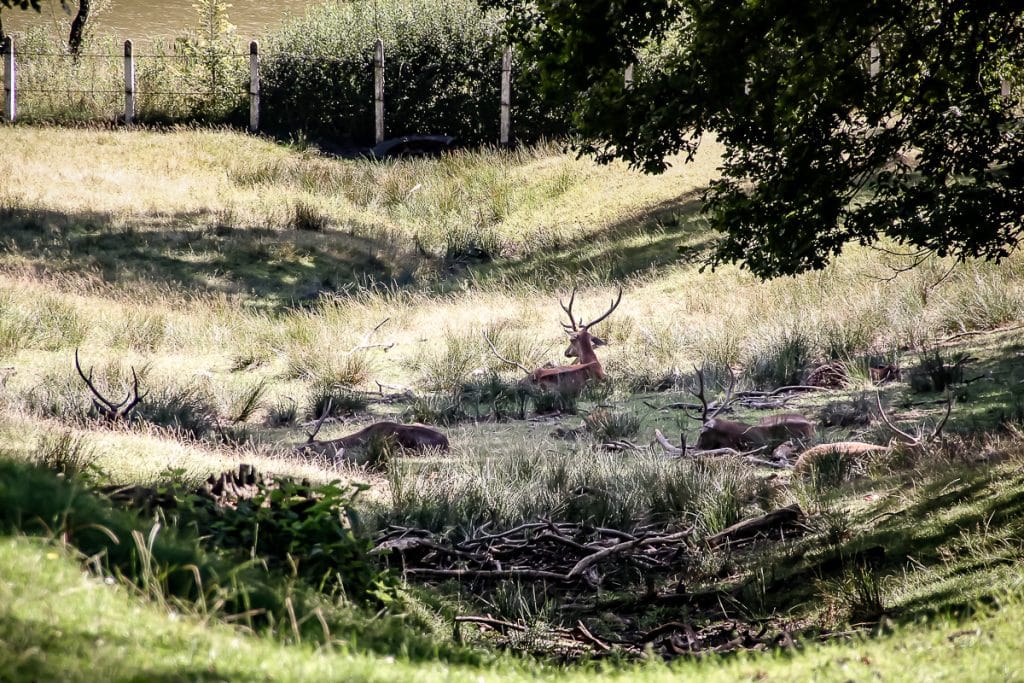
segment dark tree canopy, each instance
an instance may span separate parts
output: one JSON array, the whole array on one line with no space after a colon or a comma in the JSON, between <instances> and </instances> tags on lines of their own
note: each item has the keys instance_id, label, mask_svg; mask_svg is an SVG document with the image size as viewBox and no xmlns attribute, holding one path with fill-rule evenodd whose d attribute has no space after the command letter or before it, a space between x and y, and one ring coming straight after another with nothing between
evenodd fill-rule
<instances>
[{"instance_id":1,"label":"dark tree canopy","mask_svg":"<svg viewBox=\"0 0 1024 683\"><path fill-rule=\"evenodd\" d=\"M702 136L716 136L727 148L721 175L708 190L705 203L714 225L724 233L712 263L737 262L763 278L821 268L849 242L869 244L886 235L904 245L962 258L1001 259L1015 249L1021 236L1024 207L1024 139L1018 81L1010 99L1000 96L1001 78L1013 78L1024 64L1024 2L986 2L974 0L490 0L509 9L511 39L540 67L547 97L571 110L581 138L579 149L604 161L619 158L653 173L665 169L668 154L693 152ZM869 74L870 46L881 48L878 75ZM637 63L635 79L628 91L623 82L624 66Z\"/></svg>"}]
</instances>

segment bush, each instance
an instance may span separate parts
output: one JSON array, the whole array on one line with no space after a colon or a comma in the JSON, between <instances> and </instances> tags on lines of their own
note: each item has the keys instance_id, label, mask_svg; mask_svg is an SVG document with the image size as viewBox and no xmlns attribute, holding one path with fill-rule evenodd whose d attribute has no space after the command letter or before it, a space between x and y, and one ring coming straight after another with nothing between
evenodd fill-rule
<instances>
[{"instance_id":1,"label":"bush","mask_svg":"<svg viewBox=\"0 0 1024 683\"><path fill-rule=\"evenodd\" d=\"M292 132L296 129L350 144L373 144L373 49L378 37L385 43L386 137L418 133L450 134L472 143L497 141L499 130L499 89L501 56L506 42L500 31L500 13L483 10L472 0L359 0L317 6L270 38L262 76L263 121L269 128ZM566 128L552 112L539 104L538 81L527 67L516 66L512 74L516 121L513 127L520 140L564 133Z\"/></svg>"}]
</instances>

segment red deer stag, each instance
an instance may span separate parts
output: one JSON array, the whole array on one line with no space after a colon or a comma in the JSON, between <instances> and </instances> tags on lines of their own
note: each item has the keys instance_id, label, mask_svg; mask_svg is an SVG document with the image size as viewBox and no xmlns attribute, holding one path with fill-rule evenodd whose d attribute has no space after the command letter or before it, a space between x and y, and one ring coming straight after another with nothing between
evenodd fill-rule
<instances>
[{"instance_id":1,"label":"red deer stag","mask_svg":"<svg viewBox=\"0 0 1024 683\"><path fill-rule=\"evenodd\" d=\"M595 346L604 345L604 341L590 334L590 328L606 319L617 307L621 301L623 290L619 288L617 297L603 314L588 323L576 320L572 312L576 291L574 287L568 306L559 299L559 304L569 319L569 324L561 323L570 339L570 343L565 352L565 356L578 358L578 362L572 365L541 368L532 371L520 363L507 359L501 355L485 332L484 336L493 354L500 360L510 365L514 365L528 374L520 383L543 389L575 394L580 394L591 380L603 380L607 376L594 350Z\"/></svg>"},{"instance_id":2,"label":"red deer stag","mask_svg":"<svg viewBox=\"0 0 1024 683\"><path fill-rule=\"evenodd\" d=\"M100 417L107 422L117 422L130 419L132 411L136 408L145 396L139 394L139 379L133 366L131 369L133 380L133 385L127 396L121 402L115 403L104 397L97 389L93 383L93 372L92 367L87 376L82 370L79 359L78 350L75 349L75 366L79 375L93 395L93 405Z\"/></svg>"},{"instance_id":3,"label":"red deer stag","mask_svg":"<svg viewBox=\"0 0 1024 683\"><path fill-rule=\"evenodd\" d=\"M391 440L397 445L405 449L421 451L431 449L446 452L449 448L449 441L443 433L431 427L420 424L402 424L390 421L376 422L355 433L332 440L320 441L315 439L330 411L330 403L318 420L311 432L307 432L308 440L294 449L296 454L307 455L320 455L329 458L336 463L343 459L346 449L362 447L377 439Z\"/></svg>"},{"instance_id":4,"label":"red deer stag","mask_svg":"<svg viewBox=\"0 0 1024 683\"><path fill-rule=\"evenodd\" d=\"M795 413L781 414L764 417L756 425L719 418L718 414L734 402L731 397L735 384L735 376L730 367L730 383L723 400L715 404L708 404L705 393L705 379L703 370L695 368L699 389L690 392L700 401L702 411L699 415L686 411L689 416L700 421L702 425L697 440L696 447L699 451L726 449L745 451L779 443L791 438L806 438L814 435L814 425L803 416ZM658 441L671 453L681 453L682 449L673 446L657 431Z\"/></svg>"},{"instance_id":5,"label":"red deer stag","mask_svg":"<svg viewBox=\"0 0 1024 683\"><path fill-rule=\"evenodd\" d=\"M871 453L885 453L900 448L916 451L921 451L938 439L950 416L953 405L952 395L947 398L947 405L945 414L931 434L926 437L912 435L896 427L885 413L881 403L880 395L876 393L876 402L882 422L894 433L894 437L887 446L854 441L819 444L805 450L797 459L794 465L794 471L799 474L806 474L816 468L821 461L831 457L855 460Z\"/></svg>"}]
</instances>

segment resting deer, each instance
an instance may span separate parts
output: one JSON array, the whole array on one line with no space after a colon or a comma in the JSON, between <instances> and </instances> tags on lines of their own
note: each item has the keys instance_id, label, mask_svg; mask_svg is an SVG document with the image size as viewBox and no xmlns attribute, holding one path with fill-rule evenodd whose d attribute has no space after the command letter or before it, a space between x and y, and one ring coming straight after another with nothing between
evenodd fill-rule
<instances>
[{"instance_id":1,"label":"resting deer","mask_svg":"<svg viewBox=\"0 0 1024 683\"><path fill-rule=\"evenodd\" d=\"M581 393L591 380L605 380L606 374L594 350L596 346L604 345L604 341L590 334L590 328L606 319L617 307L621 301L623 290L619 288L617 297L606 311L596 319L586 323L576 320L572 312L576 291L574 287L568 306L559 299L559 304L569 319L569 324L561 323L570 339L570 344L563 355L578 358L578 362L572 365L541 368L532 371L522 364L505 358L498 352L490 338L485 333L484 337L494 355L500 360L510 365L514 365L528 374L521 383L544 389L577 394Z\"/></svg>"},{"instance_id":2,"label":"resting deer","mask_svg":"<svg viewBox=\"0 0 1024 683\"><path fill-rule=\"evenodd\" d=\"M729 448L740 451L781 442L791 438L807 438L814 434L814 425L802 415L792 413L767 416L754 425L742 422L722 419L716 416L732 403L730 399L735 383L735 376L730 367L730 384L725 397L712 411L705 397L705 386L703 370L697 370L698 392L692 392L701 403L702 412L699 417L702 427L697 440L697 448L703 450Z\"/></svg>"},{"instance_id":3,"label":"resting deer","mask_svg":"<svg viewBox=\"0 0 1024 683\"><path fill-rule=\"evenodd\" d=\"M392 439L398 446L411 450L421 450L435 449L439 451L448 451L450 442L443 433L431 427L420 424L402 424L390 421L376 422L355 433L332 440L319 441L315 438L330 411L330 402L326 408L311 432L307 432L307 441L294 449L296 454L325 456L335 462L342 460L347 449L362 447L377 439Z\"/></svg>"},{"instance_id":4,"label":"resting deer","mask_svg":"<svg viewBox=\"0 0 1024 683\"><path fill-rule=\"evenodd\" d=\"M914 436L897 428L885 413L881 403L880 395L876 393L876 403L881 418L888 428L894 433L894 437L887 446L853 441L819 444L807 449L798 457L794 467L795 472L801 474L809 473L823 460L830 457L850 458L855 460L870 453L881 453L890 452L897 448L909 449L913 451L920 451L938 439L950 416L953 405L952 396L948 397L945 414L931 434L926 437Z\"/></svg>"},{"instance_id":5,"label":"resting deer","mask_svg":"<svg viewBox=\"0 0 1024 683\"><path fill-rule=\"evenodd\" d=\"M107 422L117 422L130 419L132 411L136 408L145 396L139 394L139 379L133 366L131 369L133 380L133 385L127 396L121 401L116 403L104 397L93 384L93 372L92 367L87 376L82 370L79 359L78 349L75 349L75 367L79 375L93 395L93 405L100 417Z\"/></svg>"}]
</instances>

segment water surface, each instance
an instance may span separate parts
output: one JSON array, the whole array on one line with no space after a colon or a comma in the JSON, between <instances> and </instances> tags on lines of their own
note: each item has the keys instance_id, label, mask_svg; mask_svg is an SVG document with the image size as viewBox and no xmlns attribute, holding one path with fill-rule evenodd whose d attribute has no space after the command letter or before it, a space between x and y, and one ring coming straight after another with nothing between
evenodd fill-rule
<instances>
[{"instance_id":1,"label":"water surface","mask_svg":"<svg viewBox=\"0 0 1024 683\"><path fill-rule=\"evenodd\" d=\"M194 0L110 0L103 5L99 13L90 18L95 30L102 33L111 33L120 38L143 42L148 39L173 38L185 34L198 25L198 12L192 7ZM238 36L246 39L259 37L266 29L278 26L288 18L302 15L310 3L304 0L234 0L228 10L229 21L237 27ZM51 27L64 35L73 16L63 9L59 0L42 0L42 12L3 9L4 30L11 32L22 31L31 26ZM77 3L73 0L67 4L77 11Z\"/></svg>"}]
</instances>

